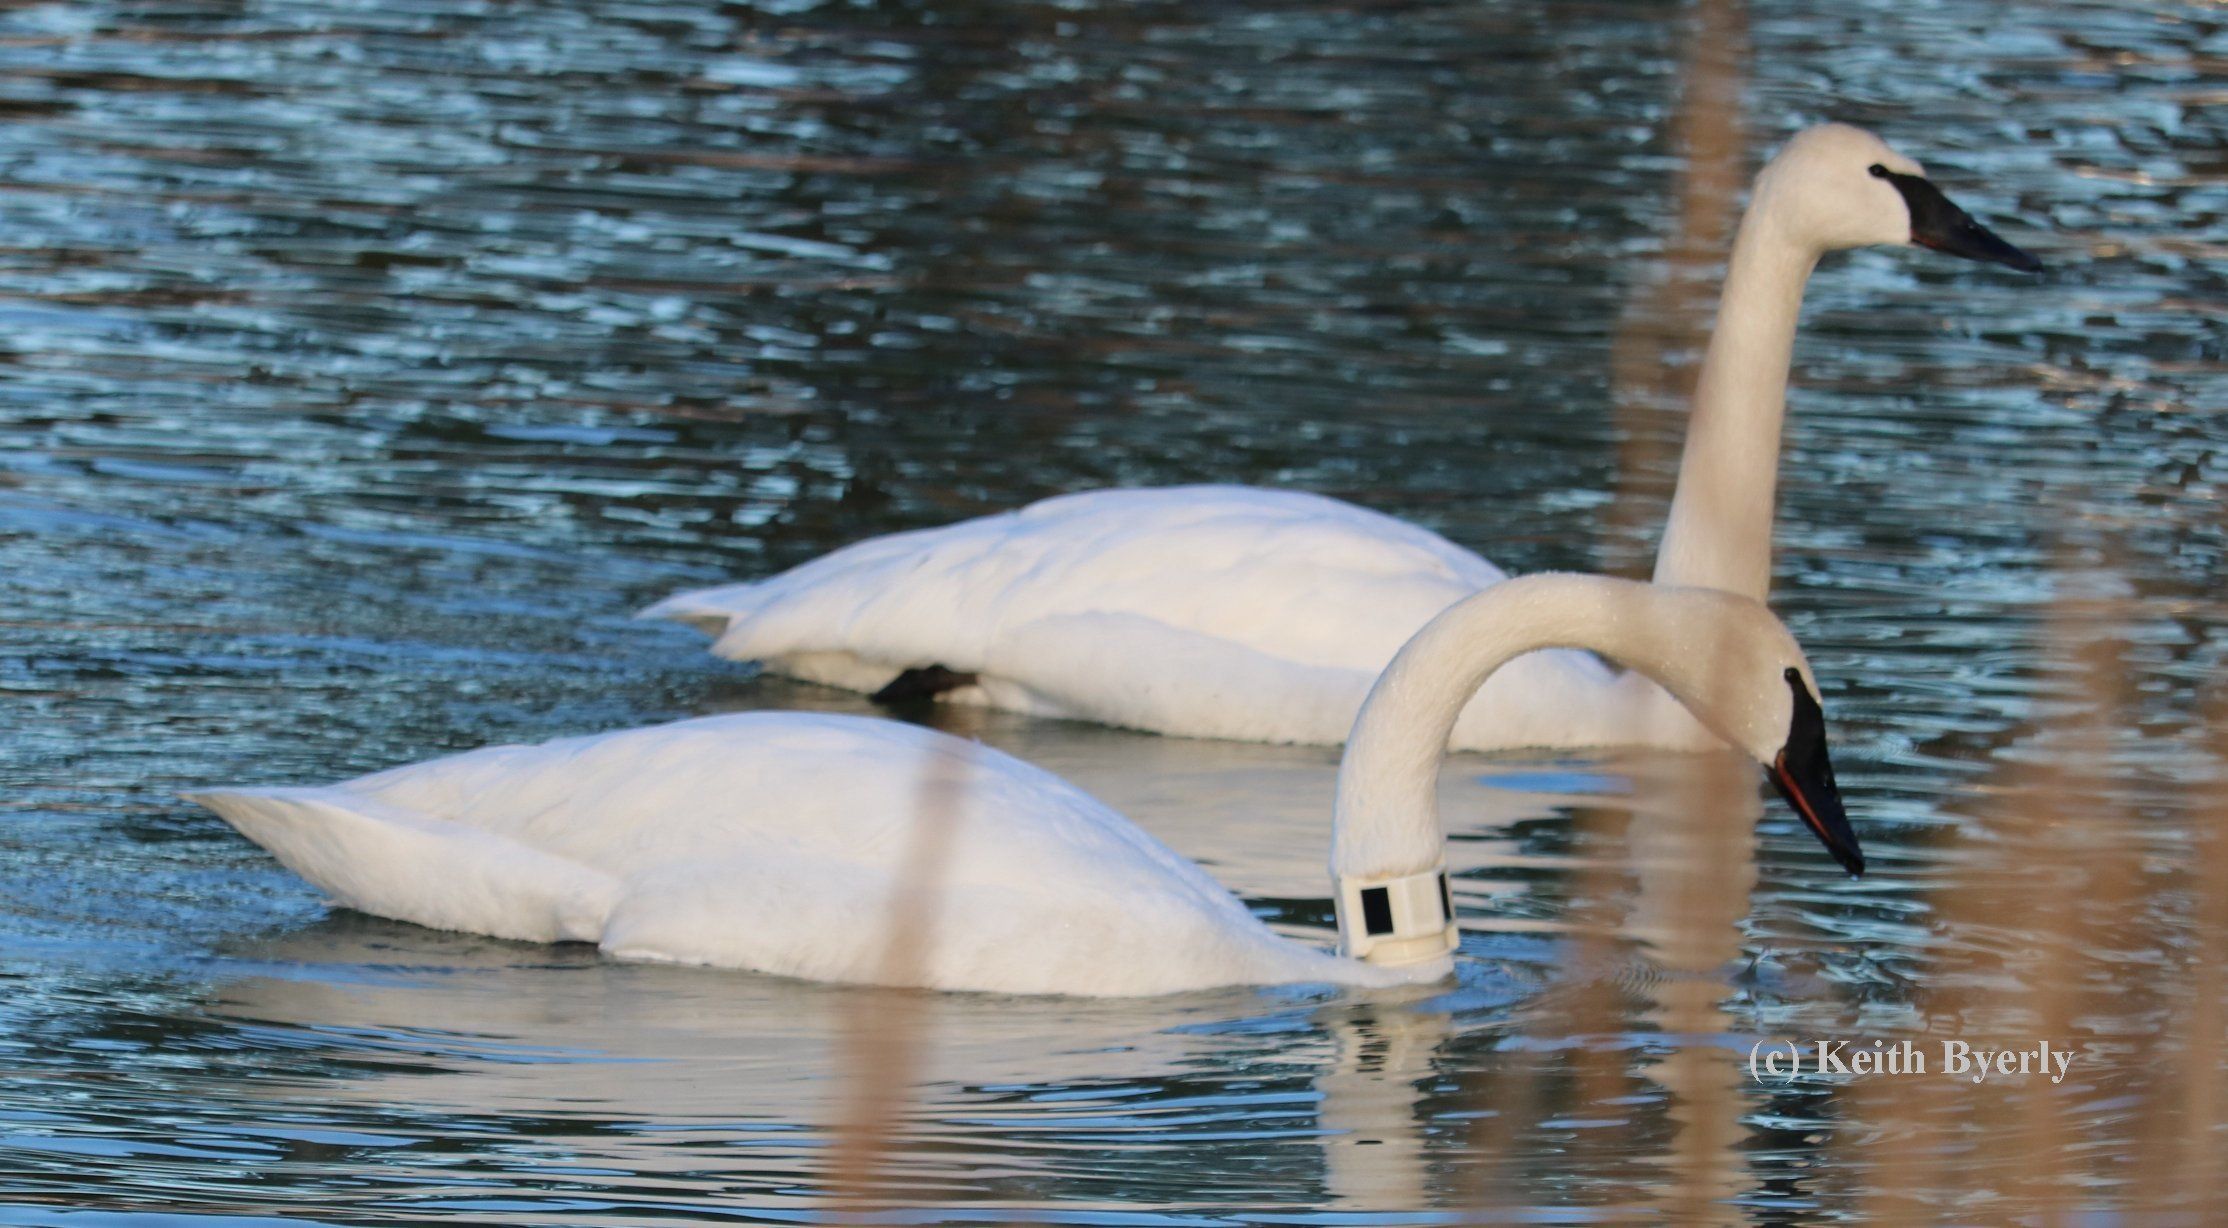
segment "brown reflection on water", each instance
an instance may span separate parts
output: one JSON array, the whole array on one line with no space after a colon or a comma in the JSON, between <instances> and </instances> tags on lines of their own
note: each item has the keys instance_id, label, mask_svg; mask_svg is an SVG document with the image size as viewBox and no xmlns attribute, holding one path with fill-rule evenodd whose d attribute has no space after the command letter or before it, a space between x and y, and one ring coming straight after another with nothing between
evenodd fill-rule
<instances>
[{"instance_id":1,"label":"brown reflection on water","mask_svg":"<svg viewBox=\"0 0 2228 1228\"><path fill-rule=\"evenodd\" d=\"M1677 205L1663 251L1623 306L1610 351L1610 395L1618 426L1614 497L1605 509L1602 571L1645 580L1653 570L1646 544L1655 540L1667 513L1701 354L1709 339L1718 286L1736 224L1749 167L1747 134L1741 105L1748 49L1746 0L1700 0L1693 8L1679 80L1679 102L1669 136L1679 167L1671 182Z\"/></svg>"},{"instance_id":2,"label":"brown reflection on water","mask_svg":"<svg viewBox=\"0 0 2228 1228\"><path fill-rule=\"evenodd\" d=\"M1673 1133L1660 1159L1665 1178L1664 1213L1677 1223L1712 1223L1738 1218L1731 1207L1751 1182L1742 1155L1750 1133L1742 1119L1749 1108L1739 1067L1717 1038L1739 1030L1724 1005L1734 991L1728 981L1741 967L1744 941L1741 924L1750 914L1756 878L1755 827L1763 812L1754 766L1733 753L1668 758L1636 782L1639 800L1630 839L1639 885L1627 926L1657 964L1657 975L1640 986L1640 1015L1668 1039L1669 1051L1645 1071L1662 1090Z\"/></svg>"},{"instance_id":3,"label":"brown reflection on water","mask_svg":"<svg viewBox=\"0 0 2228 1228\"><path fill-rule=\"evenodd\" d=\"M915 819L905 832L906 843L886 906L885 938L876 983L850 998L842 1022L842 1069L849 1084L847 1105L833 1132L829 1190L838 1215L893 1209L877 1192L878 1172L884 1154L894 1146L927 1048L934 1044L926 985L940 910L937 903L948 880L951 847L965 818L974 761L972 749L956 754L922 755L915 791Z\"/></svg>"},{"instance_id":4,"label":"brown reflection on water","mask_svg":"<svg viewBox=\"0 0 2228 1228\"><path fill-rule=\"evenodd\" d=\"M2192 1223L2217 1211L2216 1178L2228 1156L2219 1113L2228 1072L2219 1052L2228 938L2228 859L2220 820L2228 813L2228 738L2216 698L2203 748L2167 759L2168 773L2145 769L2139 675L2129 668L2129 630L2142 622L2135 588L2108 553L2104 566L2077 563L2066 550L2042 645L2054 716L2017 728L1955 808L1968 819L1941 857L1950 868L1933 891L1930 952L1920 967L1913 1040L1927 1065L1925 1075L1859 1080L1844 1089L1848 1124L1837 1133L1838 1162L1870 1178L1852 1185L1866 1214L1896 1223L1933 1218L1949 1207L1978 1220L2066 1223L2102 1200ZM1944 1044L2031 1052L2041 1040L2073 1056L2061 1082L2046 1074L1991 1073L1983 1083L1951 1074Z\"/></svg>"},{"instance_id":5,"label":"brown reflection on water","mask_svg":"<svg viewBox=\"0 0 2228 1228\"><path fill-rule=\"evenodd\" d=\"M1749 766L1728 755L1649 763L1635 780L1637 798L1630 814L1599 807L1578 810L1579 831L1595 839L1608 816L1629 820L1619 858L1589 860L1576 877L1564 983L1550 993L1558 1005L1542 1020L1586 1040L1569 1052L1567 1103L1583 1116L1616 1102L1634 1103L1635 1070L1613 1038L1625 1033L1627 1004L1611 969L1627 959L1613 935L1640 942L1648 954L1633 988L1640 1016L1673 1040L1669 1053L1647 1067L1674 1133L1661 1153L1630 1143L1631 1121L1578 1133L1579 1146L1551 1161L1556 1167L1614 1169L1620 1152L1650 1156L1663 1170L1652 1197L1636 1186L1630 1196L1681 1222L1719 1222L1748 1181L1738 1150L1746 1137L1737 1072L1708 1038L1730 1031L1725 973L1738 960L1756 872L1753 844L1758 806ZM1613 492L1602 516L1601 571L1644 578L1653 570L1648 551L1668 506L1700 355L1708 340L1717 279L1731 239L1748 168L1741 93L1746 80L1747 12L1744 0L1700 0L1691 10L1669 143L1676 157L1674 224L1660 257L1625 301L1610 350L1610 395L1617 422ZM1479 1164L1476 1205L1508 1212L1538 1203L1537 1175L1516 1158L1549 1101L1539 1067L1494 1072L1476 1081L1469 1098L1486 1110L1470 1137L1479 1151L1505 1159ZM1630 868L1638 874L1629 917L1614 916Z\"/></svg>"},{"instance_id":6,"label":"brown reflection on water","mask_svg":"<svg viewBox=\"0 0 2228 1228\"><path fill-rule=\"evenodd\" d=\"M1576 853L1555 929L1559 936L1550 982L1521 1010L1526 1028L1464 1083L1464 1102L1477 1116L1468 1136L1464 1205L1506 1215L1543 1205L1570 1206L1652 1222L1711 1223L1739 1220L1736 1200L1754 1184L1743 1155L1751 1136L1743 1117L1752 1109L1739 1064L1722 1039L1739 1028L1726 1009L1744 962L1741 923L1749 914L1756 875L1754 822L1762 812L1752 765L1731 755L1647 755L1628 761L1635 792L1630 804L1579 807L1571 815ZM1577 1171L1589 1174L1582 1185L1561 1180Z\"/></svg>"}]
</instances>

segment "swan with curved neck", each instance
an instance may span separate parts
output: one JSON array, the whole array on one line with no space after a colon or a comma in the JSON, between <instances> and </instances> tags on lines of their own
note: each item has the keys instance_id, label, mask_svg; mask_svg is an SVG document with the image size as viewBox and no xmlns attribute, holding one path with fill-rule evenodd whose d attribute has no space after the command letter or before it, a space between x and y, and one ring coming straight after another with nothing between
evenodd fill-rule
<instances>
[{"instance_id":1,"label":"swan with curved neck","mask_svg":"<svg viewBox=\"0 0 2228 1228\"><path fill-rule=\"evenodd\" d=\"M677 594L642 613L696 624L716 637L713 652L800 679L873 693L888 702L942 698L1188 736L1321 744L1341 742L1370 684L1413 631L1456 600L1507 578L1493 563L1426 530L1334 500L1298 492L1208 486L1100 491L1052 498L1009 513L864 541L765 580ZM1822 252L1867 244L1913 244L2027 270L2040 266L1952 206L1912 162L1861 129L1829 124L1800 134L1763 170L1736 240L1716 328L1700 375L1682 466L1655 580L1765 597L1781 426L1793 336L1805 281ZM1534 655L1497 674L1456 722L1451 741L1459 748L1633 744L1704 749L1718 740L1655 689L1578 652Z\"/></svg>"},{"instance_id":2,"label":"swan with curved neck","mask_svg":"<svg viewBox=\"0 0 2228 1228\"><path fill-rule=\"evenodd\" d=\"M1434 794L1447 734L1472 689L1512 660L1545 646L1592 648L1654 677L1722 738L1761 762L1829 848L1854 873L1863 865L1832 778L1808 666L1789 634L1761 604L1727 594L1551 573L1513 580L1466 599L1436 618L1394 661L1364 706L1341 768L1332 839L1342 956L1277 936L1200 868L1065 781L994 750L915 726L856 717L780 712L728 715L529 746L488 748L322 787L217 790L193 796L343 905L394 919L518 940L595 942L616 957L739 967L812 979L1021 993L1152 994L1220 985L1318 981L1381 985L1443 976L1456 941ZM897 932L918 949L909 961L890 956Z\"/></svg>"}]
</instances>

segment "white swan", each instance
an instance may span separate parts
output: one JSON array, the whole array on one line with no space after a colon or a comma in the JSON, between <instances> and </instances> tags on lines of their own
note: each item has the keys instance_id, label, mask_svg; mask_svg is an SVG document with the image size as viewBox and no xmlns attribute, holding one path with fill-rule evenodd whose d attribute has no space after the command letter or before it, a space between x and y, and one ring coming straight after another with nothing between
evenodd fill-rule
<instances>
[{"instance_id":1,"label":"white swan","mask_svg":"<svg viewBox=\"0 0 2228 1228\"><path fill-rule=\"evenodd\" d=\"M862 542L768 579L677 594L643 612L695 624L716 636L713 652L784 674L895 699L946 691L952 699L1182 735L1323 744L1342 740L1370 683L1410 634L1455 600L1506 578L1495 565L1435 534L1332 499L1283 491L1206 486L1093 492L1049 499L1014 512ZM1654 579L1765 597L1784 392L1803 285L1823 251L1905 241L2030 269L2037 262L1972 222L1927 182L1918 166L1863 130L1831 124L1798 134L1761 173L1734 247L1717 324L1698 384L1678 486ZM1642 743L1693 748L1716 744L1702 728L1640 680L1623 679L1582 653L1530 657L1499 674L1457 722L1453 745L1461 749Z\"/></svg>"},{"instance_id":2,"label":"white swan","mask_svg":"<svg viewBox=\"0 0 2228 1228\"><path fill-rule=\"evenodd\" d=\"M1068 783L1005 754L913 725L847 716L769 712L722 716L530 746L488 748L324 787L221 790L193 796L343 904L394 919L515 939L594 941L615 957L733 966L812 979L1006 992L1137 995L1224 985L1314 981L1377 985L1445 976L1456 944L1436 801L1439 761L1458 712L1488 674L1525 652L1554 646L1589 647L1655 678L1723 738L1766 765L1788 799L1853 873L1863 865L1835 788L1809 668L1794 640L1761 604L1725 593L1546 573L1501 583L1442 612L1394 660L1360 712L1339 775L1331 857L1344 958L1277 936L1201 869ZM919 948L911 961L892 956L893 933Z\"/></svg>"}]
</instances>

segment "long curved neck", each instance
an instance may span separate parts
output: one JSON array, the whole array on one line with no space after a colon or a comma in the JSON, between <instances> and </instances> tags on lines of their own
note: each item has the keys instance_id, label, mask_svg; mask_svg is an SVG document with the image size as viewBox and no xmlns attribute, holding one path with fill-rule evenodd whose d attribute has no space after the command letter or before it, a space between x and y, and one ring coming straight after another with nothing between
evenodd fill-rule
<instances>
[{"instance_id":1,"label":"long curved neck","mask_svg":"<svg viewBox=\"0 0 2228 1228\"><path fill-rule=\"evenodd\" d=\"M1677 484L1652 579L1657 583L1720 589L1761 600L1767 596L1771 571L1771 539L1787 382L1804 286L1820 252L1789 237L1761 190L1736 235L1718 315L1693 399Z\"/></svg>"},{"instance_id":2,"label":"long curved neck","mask_svg":"<svg viewBox=\"0 0 2228 1228\"><path fill-rule=\"evenodd\" d=\"M1509 660L1535 650L1564 647L1592 649L1681 693L1693 693L1694 652L1704 637L1678 616L1681 602L1698 599L1647 584L1598 576L1540 573L1500 582L1446 609L1410 640L1381 675L1357 717L1339 770L1331 868L1335 879L1379 879L1429 873L1442 862L1444 839L1436 806L1439 768L1449 735L1461 710L1489 676Z\"/></svg>"}]
</instances>

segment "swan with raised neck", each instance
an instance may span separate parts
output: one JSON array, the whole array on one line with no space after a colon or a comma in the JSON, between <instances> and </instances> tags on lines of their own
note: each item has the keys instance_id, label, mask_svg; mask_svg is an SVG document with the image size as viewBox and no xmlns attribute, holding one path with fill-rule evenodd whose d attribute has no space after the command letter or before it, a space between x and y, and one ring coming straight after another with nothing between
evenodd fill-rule
<instances>
[{"instance_id":1,"label":"swan with raised neck","mask_svg":"<svg viewBox=\"0 0 2228 1228\"><path fill-rule=\"evenodd\" d=\"M807 680L876 694L885 701L943 698L1180 735L1315 744L1341 742L1371 683L1414 631L1457 599L1507 580L1501 568L1431 532L1339 501L1293 491L1207 486L1065 494L1007 513L859 542L770 578L674 595L642 613L692 623L715 635L714 653ZM1720 588L1762 600L1768 590L1778 459L1792 345L1805 281L1823 252L1856 245L1909 243L2029 270L2038 265L1952 206L1913 163L1861 129L1829 124L1800 133L1762 171L1740 229L1690 419L1681 470L1655 573L1657 582ZM1703 750L1719 741L1642 677L1616 675L1578 652L1539 653L1498 673L1456 721L1457 748L1639 744Z\"/></svg>"},{"instance_id":2,"label":"swan with raised neck","mask_svg":"<svg viewBox=\"0 0 2228 1228\"><path fill-rule=\"evenodd\" d=\"M1845 124L1825 124L1800 132L1762 169L1737 232L1717 316L1693 398L1674 496L1652 576L1659 583L1717 588L1762 600L1768 596L1779 456L1793 346L1805 285L1819 258L1830 251L1872 245L1917 244L1963 257L2039 272L2041 263L1983 228L1932 186L1922 167L1869 132Z\"/></svg>"},{"instance_id":3,"label":"swan with raised neck","mask_svg":"<svg viewBox=\"0 0 2228 1228\"><path fill-rule=\"evenodd\" d=\"M1499 584L1444 611L1400 655L1365 705L1341 772L1331 837L1344 958L1276 934L1203 869L1069 783L995 750L900 722L798 712L746 712L523 747L492 747L324 787L216 790L194 797L342 904L398 920L519 940L593 942L617 958L730 966L811 979L1019 993L1150 994L1223 985L1319 981L1382 986L1445 976L1456 940L1434 792L1449 727L1471 689L1520 654L1553 644L1595 648L1653 677L1768 770L1845 865L1861 867L1832 777L1807 665L1789 635L1760 604L1727 594L1581 576L1536 575Z\"/></svg>"}]
</instances>

